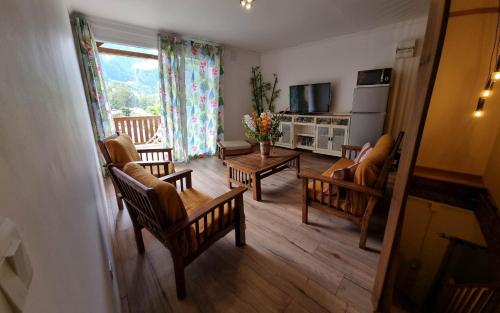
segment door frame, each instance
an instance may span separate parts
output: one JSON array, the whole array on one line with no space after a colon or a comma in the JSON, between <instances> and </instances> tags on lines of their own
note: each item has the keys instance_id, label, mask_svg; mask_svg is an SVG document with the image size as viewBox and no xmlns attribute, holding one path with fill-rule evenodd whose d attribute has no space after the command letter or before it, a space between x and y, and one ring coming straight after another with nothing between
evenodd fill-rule
<instances>
[{"instance_id":1,"label":"door frame","mask_svg":"<svg viewBox=\"0 0 500 313\"><path fill-rule=\"evenodd\" d=\"M414 169L431 98L439 65L450 12L450 6L451 0L430 0L430 5L426 31L419 65L417 82L416 101L409 122L406 126L404 142L394 188L377 271L372 292L372 301L375 312L389 312L392 304L392 297L397 271L397 255L399 248L399 244L410 179Z\"/></svg>"}]
</instances>

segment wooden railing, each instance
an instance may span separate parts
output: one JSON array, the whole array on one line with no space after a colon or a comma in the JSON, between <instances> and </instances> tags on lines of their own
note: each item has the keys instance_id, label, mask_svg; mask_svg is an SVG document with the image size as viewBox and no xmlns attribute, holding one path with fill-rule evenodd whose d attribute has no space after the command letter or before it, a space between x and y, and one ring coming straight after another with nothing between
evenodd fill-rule
<instances>
[{"instance_id":1,"label":"wooden railing","mask_svg":"<svg viewBox=\"0 0 500 313\"><path fill-rule=\"evenodd\" d=\"M500 292L500 283L481 283L457 284L451 279L440 295L437 307L433 312L446 313L457 313L461 312L468 313L477 313L496 312L498 303L494 303L495 296Z\"/></svg>"},{"instance_id":2,"label":"wooden railing","mask_svg":"<svg viewBox=\"0 0 500 313\"><path fill-rule=\"evenodd\" d=\"M483 277L480 281L473 283L468 282L464 283L455 281L452 276L445 280L443 287L437 293L436 306L430 311L438 313L496 313L500 312L500 219L498 215L498 210L494 205L492 201L486 194L481 194L476 204L475 213L485 239L487 246L488 267L481 269L487 272L487 278ZM470 260L462 260L466 262Z\"/></svg>"},{"instance_id":3,"label":"wooden railing","mask_svg":"<svg viewBox=\"0 0 500 313\"><path fill-rule=\"evenodd\" d=\"M115 126L115 130L120 133L125 133L129 135L132 139L135 144L140 144L159 143L160 139L159 132L161 120L160 116L137 116L132 117L117 117L113 118Z\"/></svg>"}]
</instances>

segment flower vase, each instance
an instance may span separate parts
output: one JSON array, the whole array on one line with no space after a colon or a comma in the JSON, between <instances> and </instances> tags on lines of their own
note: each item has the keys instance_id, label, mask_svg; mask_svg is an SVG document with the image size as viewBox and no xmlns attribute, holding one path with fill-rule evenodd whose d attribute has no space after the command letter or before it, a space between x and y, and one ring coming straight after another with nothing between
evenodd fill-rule
<instances>
[{"instance_id":1,"label":"flower vase","mask_svg":"<svg viewBox=\"0 0 500 313\"><path fill-rule=\"evenodd\" d=\"M261 157L263 157L264 158L269 156L270 154L270 150L271 146L270 141L262 141L264 142L260 142L260 149Z\"/></svg>"}]
</instances>

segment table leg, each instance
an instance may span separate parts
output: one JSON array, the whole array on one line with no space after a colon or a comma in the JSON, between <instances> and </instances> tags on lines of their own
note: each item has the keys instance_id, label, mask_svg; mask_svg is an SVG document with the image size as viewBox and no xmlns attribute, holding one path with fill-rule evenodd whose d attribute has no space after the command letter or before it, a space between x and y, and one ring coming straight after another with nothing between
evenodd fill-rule
<instances>
[{"instance_id":1,"label":"table leg","mask_svg":"<svg viewBox=\"0 0 500 313\"><path fill-rule=\"evenodd\" d=\"M253 173L252 176L252 183L253 199L257 201L261 201L261 187L260 174L258 173Z\"/></svg>"},{"instance_id":2,"label":"table leg","mask_svg":"<svg viewBox=\"0 0 500 313\"><path fill-rule=\"evenodd\" d=\"M298 155L296 160L296 164L297 178L300 178L299 174L300 172L300 155Z\"/></svg>"}]
</instances>

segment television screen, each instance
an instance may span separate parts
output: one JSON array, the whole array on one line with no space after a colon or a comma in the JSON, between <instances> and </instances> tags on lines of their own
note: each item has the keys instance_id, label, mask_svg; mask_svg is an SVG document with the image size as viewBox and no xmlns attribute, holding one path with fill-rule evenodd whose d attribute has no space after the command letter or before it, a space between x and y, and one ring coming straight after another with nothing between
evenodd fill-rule
<instances>
[{"instance_id":1,"label":"television screen","mask_svg":"<svg viewBox=\"0 0 500 313\"><path fill-rule=\"evenodd\" d=\"M329 112L329 110L331 99L331 83L322 83L320 84L314 84L304 85L290 86L290 110L294 113L314 113Z\"/></svg>"}]
</instances>

